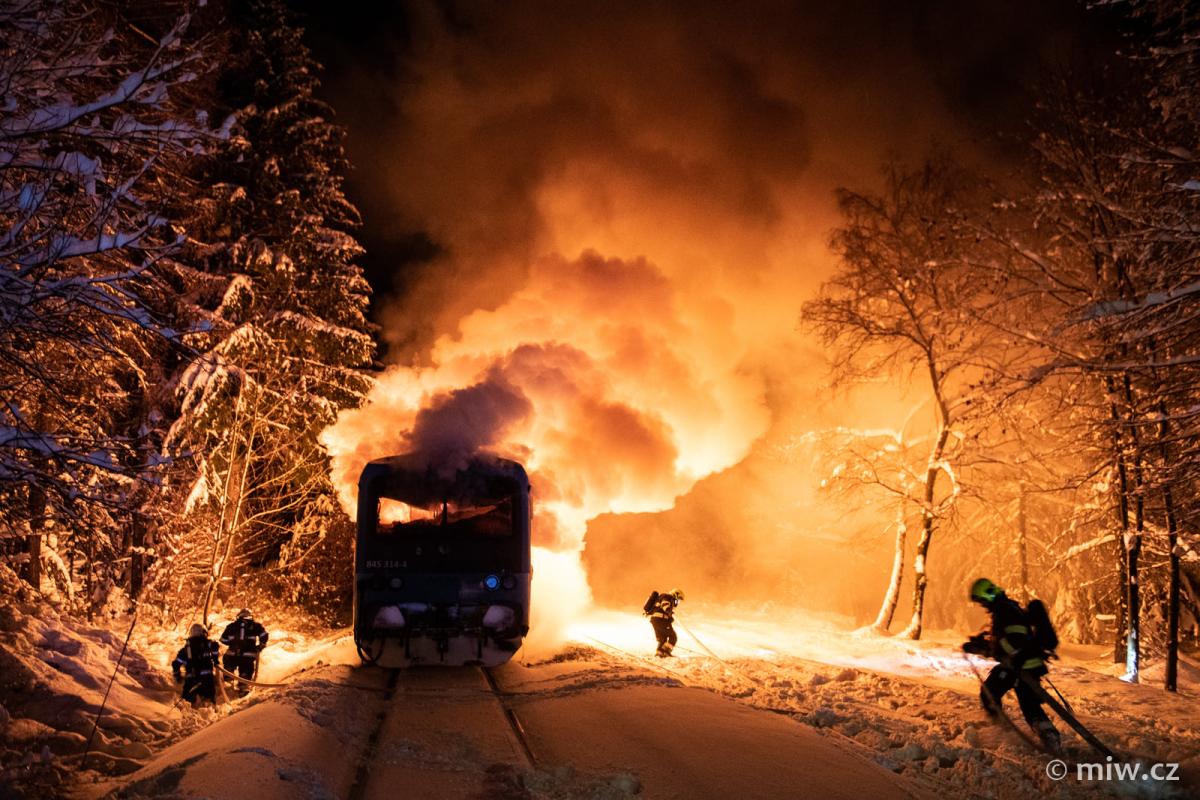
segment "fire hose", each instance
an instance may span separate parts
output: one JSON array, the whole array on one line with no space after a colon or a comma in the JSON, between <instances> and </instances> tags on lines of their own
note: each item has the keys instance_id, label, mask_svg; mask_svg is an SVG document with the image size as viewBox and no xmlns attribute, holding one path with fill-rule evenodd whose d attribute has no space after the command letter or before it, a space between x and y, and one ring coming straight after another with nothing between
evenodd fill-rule
<instances>
[{"instance_id":1,"label":"fire hose","mask_svg":"<svg viewBox=\"0 0 1200 800\"><path fill-rule=\"evenodd\" d=\"M218 665L214 665L217 674L234 679L246 685L259 688L281 688L289 683L265 683L248 679L229 671ZM215 692L220 695L217 699L221 704L229 701L224 696L224 681L216 681ZM185 693L173 703L171 710L175 709L181 702L190 699ZM191 692L195 692L198 686L193 686Z\"/></svg>"},{"instance_id":2,"label":"fire hose","mask_svg":"<svg viewBox=\"0 0 1200 800\"><path fill-rule=\"evenodd\" d=\"M1038 679L1021 671L1018 678L1047 705L1082 738L1100 753L1113 760L1118 760L1117 754L1100 740L1085 726L1081 723L1059 691L1054 687L1055 693L1062 699L1061 703L1053 697L1039 684ZM984 689L1000 711L1000 714L1012 729L1018 733L1037 749L1042 749L1021 731L1003 711L997 699L988 691L986 683L969 657L964 653L964 657Z\"/></svg>"},{"instance_id":3,"label":"fire hose","mask_svg":"<svg viewBox=\"0 0 1200 800\"><path fill-rule=\"evenodd\" d=\"M637 660L673 676L686 686L707 690L711 688L661 664L649 658L638 655L601 641L588 635L586 638L605 649ZM681 626L698 644L727 669L751 684L762 687L760 682L731 666L712 651L689 629L681 621ZM862 749L862 744L831 727L825 727L821 730L826 734L842 741L853 748ZM797 714L793 709L764 706L757 706L763 710L792 717Z\"/></svg>"},{"instance_id":4,"label":"fire hose","mask_svg":"<svg viewBox=\"0 0 1200 800\"><path fill-rule=\"evenodd\" d=\"M225 677L231 678L247 686L266 689L281 688L291 684L291 678L304 672L308 668L303 668L286 676L284 682L272 683L262 682L246 678L225 669L219 664L214 664L216 672ZM345 632L341 632L319 639L314 648L333 643L344 637ZM224 680L217 680L215 688L218 702L227 704L228 700L224 695ZM190 699L186 694L176 699L170 710L174 710L184 701ZM198 687L193 687L192 692L196 691Z\"/></svg>"},{"instance_id":5,"label":"fire hose","mask_svg":"<svg viewBox=\"0 0 1200 800\"><path fill-rule=\"evenodd\" d=\"M680 626L707 654L723 664L727 664L727 662L719 656L700 640L692 630L680 619L678 621Z\"/></svg>"},{"instance_id":6,"label":"fire hose","mask_svg":"<svg viewBox=\"0 0 1200 800\"><path fill-rule=\"evenodd\" d=\"M139 608L135 605L128 632L125 638L112 675L108 683L95 719L84 751L82 755L81 768L86 767L87 758L90 753L101 717L104 712L112 687L115 681L125 654L136 623Z\"/></svg>"},{"instance_id":7,"label":"fire hose","mask_svg":"<svg viewBox=\"0 0 1200 800\"><path fill-rule=\"evenodd\" d=\"M680 627L711 657L718 661L723 667L750 684L761 687L761 682L757 680L731 664L711 650L682 620L678 620Z\"/></svg>"},{"instance_id":8,"label":"fire hose","mask_svg":"<svg viewBox=\"0 0 1200 800\"><path fill-rule=\"evenodd\" d=\"M279 688L288 685L287 683L265 683L246 678L227 670L220 666L216 666L217 671L223 675L236 680L246 685L258 688Z\"/></svg>"},{"instance_id":9,"label":"fire hose","mask_svg":"<svg viewBox=\"0 0 1200 800\"><path fill-rule=\"evenodd\" d=\"M280 688L289 684L291 682L267 683L248 679L227 670L218 664L215 668L223 675L236 680L246 685L258 688ZM313 652L323 646L334 643L346 636L345 632L341 632L320 639L310 648ZM286 678L290 678L307 668L303 668L297 672L289 674Z\"/></svg>"}]
</instances>

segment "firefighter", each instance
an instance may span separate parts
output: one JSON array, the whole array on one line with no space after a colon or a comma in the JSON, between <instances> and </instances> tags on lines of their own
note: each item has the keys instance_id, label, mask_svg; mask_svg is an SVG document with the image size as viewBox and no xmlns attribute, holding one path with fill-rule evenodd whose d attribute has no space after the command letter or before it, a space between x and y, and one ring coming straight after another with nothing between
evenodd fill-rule
<instances>
[{"instance_id":1,"label":"firefighter","mask_svg":"<svg viewBox=\"0 0 1200 800\"><path fill-rule=\"evenodd\" d=\"M223 657L223 665L226 672L234 673L247 680L254 680L257 675L260 651L267 645L268 633L262 625L253 619L252 612L245 607L239 611L235 620L226 627L221 637L221 642L228 648ZM239 689L242 694L248 693L248 686L238 680Z\"/></svg>"},{"instance_id":2,"label":"firefighter","mask_svg":"<svg viewBox=\"0 0 1200 800\"><path fill-rule=\"evenodd\" d=\"M215 673L220 649L218 643L208 638L206 627L200 624L194 624L190 627L187 643L178 653L171 666L176 683L182 682L182 698L191 702L195 708L205 701L215 704Z\"/></svg>"},{"instance_id":3,"label":"firefighter","mask_svg":"<svg viewBox=\"0 0 1200 800\"><path fill-rule=\"evenodd\" d=\"M1045 661L1048 655L1040 644L1028 612L1007 596L1001 588L986 578L979 578L970 587L970 599L984 607L992 618L990 628L974 636L963 644L963 651L992 657L999 662L984 680L980 695L984 710L993 718L1001 712L1002 696L1015 687L1018 703L1025 719L1048 750L1055 753L1061 752L1061 737L1043 708L1039 693L1040 679L1048 673ZM1032 681L1032 687L1025 679Z\"/></svg>"},{"instance_id":4,"label":"firefighter","mask_svg":"<svg viewBox=\"0 0 1200 800\"><path fill-rule=\"evenodd\" d=\"M673 626L675 608L682 602L684 595L680 589L675 589L668 593L652 592L644 605L644 615L649 616L658 644L655 656L662 657L673 656L672 652L677 640L677 635Z\"/></svg>"}]
</instances>

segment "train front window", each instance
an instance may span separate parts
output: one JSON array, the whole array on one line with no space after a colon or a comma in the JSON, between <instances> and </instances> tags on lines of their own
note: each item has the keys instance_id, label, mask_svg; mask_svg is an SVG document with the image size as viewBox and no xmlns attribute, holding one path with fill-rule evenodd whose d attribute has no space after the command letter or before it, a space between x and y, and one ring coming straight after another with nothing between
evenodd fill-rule
<instances>
[{"instance_id":1,"label":"train front window","mask_svg":"<svg viewBox=\"0 0 1200 800\"><path fill-rule=\"evenodd\" d=\"M454 538L496 538L509 537L514 534L514 505L511 497L493 500L477 500L467 503L461 501L447 500L423 506L410 504L391 498L381 497L378 506L378 534L386 536L414 536L431 535Z\"/></svg>"}]
</instances>

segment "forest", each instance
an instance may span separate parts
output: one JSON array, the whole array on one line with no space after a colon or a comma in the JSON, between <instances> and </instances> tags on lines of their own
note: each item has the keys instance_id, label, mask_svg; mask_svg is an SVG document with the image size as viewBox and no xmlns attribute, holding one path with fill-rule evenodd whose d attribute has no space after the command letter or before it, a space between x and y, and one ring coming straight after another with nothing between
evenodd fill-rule
<instances>
[{"instance_id":1,"label":"forest","mask_svg":"<svg viewBox=\"0 0 1200 800\"><path fill-rule=\"evenodd\" d=\"M3 32L0 217L3 221L0 355L0 545L6 561L45 597L74 614L124 616L134 605L170 620L207 618L236 578L314 608L335 596L348 568L349 522L334 500L319 434L340 409L358 404L368 388L375 344L367 312L370 289L354 260L362 253L353 233L361 220L340 187L346 167L341 131L316 93L317 67L279 2L121 3L35 1L5 2L0 11Z\"/></svg>"},{"instance_id":2,"label":"forest","mask_svg":"<svg viewBox=\"0 0 1200 800\"><path fill-rule=\"evenodd\" d=\"M1198 202L1195 20L1185 8L1167 3L1128 3L1122 58L1102 70L1048 66L1017 169L1006 172L964 166L942 148L917 165L888 164L881 192L838 191L842 222L830 240L841 266L803 310L804 318L828 346L835 383L862 381L879 374L901 376L926 390L911 419L888 431L832 430L818 437L831 464L827 490L895 508L895 560L875 627L887 631L899 608L907 538L913 536L911 615L898 622L906 636L920 638L927 581L926 556L940 527L967 533L969 549L955 569L956 588L988 557L1006 565L1005 584L1024 600L1034 595L1030 572L1043 576L1042 593L1056 589L1056 615L1073 640L1114 642L1114 660L1126 663L1126 679L1137 682L1142 652L1166 659L1165 686L1175 690L1180 635L1194 647L1200 618L1196 543L1200 337L1197 220Z\"/></svg>"}]
</instances>

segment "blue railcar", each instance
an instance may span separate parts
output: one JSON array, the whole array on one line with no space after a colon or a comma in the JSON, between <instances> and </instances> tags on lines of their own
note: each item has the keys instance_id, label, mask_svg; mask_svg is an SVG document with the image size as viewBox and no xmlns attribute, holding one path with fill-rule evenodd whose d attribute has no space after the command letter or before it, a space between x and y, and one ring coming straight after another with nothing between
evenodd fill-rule
<instances>
[{"instance_id":1,"label":"blue railcar","mask_svg":"<svg viewBox=\"0 0 1200 800\"><path fill-rule=\"evenodd\" d=\"M495 666L512 658L528 632L531 582L531 514L529 482L523 466L513 461L479 454L457 467L434 467L415 455L382 458L366 464L359 480L353 633L361 660L390 667L431 664Z\"/></svg>"}]
</instances>

